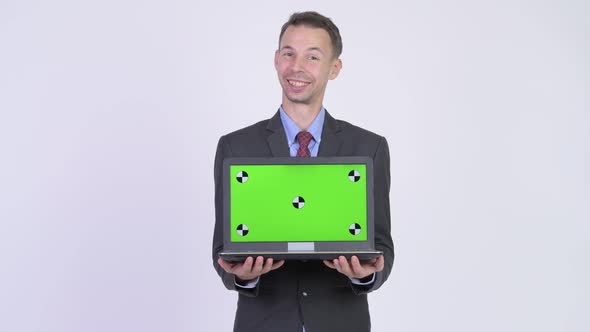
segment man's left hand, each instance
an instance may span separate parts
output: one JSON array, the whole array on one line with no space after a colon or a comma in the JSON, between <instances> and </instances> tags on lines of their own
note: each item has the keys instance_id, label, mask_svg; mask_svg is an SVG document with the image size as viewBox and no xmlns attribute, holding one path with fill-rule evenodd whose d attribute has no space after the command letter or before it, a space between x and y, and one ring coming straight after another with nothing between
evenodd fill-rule
<instances>
[{"instance_id":1,"label":"man's left hand","mask_svg":"<svg viewBox=\"0 0 590 332\"><path fill-rule=\"evenodd\" d=\"M350 278L362 279L376 272L382 271L384 267L384 259L382 255L367 261L360 262L357 256L351 256L350 262L343 256L339 256L338 258L331 260L325 260L323 261L325 265L333 269L334 269Z\"/></svg>"}]
</instances>

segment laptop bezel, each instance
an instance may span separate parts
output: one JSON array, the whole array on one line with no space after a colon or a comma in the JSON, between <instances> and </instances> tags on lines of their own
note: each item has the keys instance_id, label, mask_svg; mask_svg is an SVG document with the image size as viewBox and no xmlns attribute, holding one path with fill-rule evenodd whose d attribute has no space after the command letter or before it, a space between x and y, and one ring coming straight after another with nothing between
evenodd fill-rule
<instances>
[{"instance_id":1,"label":"laptop bezel","mask_svg":"<svg viewBox=\"0 0 590 332\"><path fill-rule=\"evenodd\" d=\"M280 252L307 252L311 253L344 250L350 252L359 251L374 250L374 202L373 189L374 185L373 164L372 158L365 156L337 156L333 157L318 157L308 158L286 157L231 157L223 160L223 229L224 247L223 252L248 252L252 251L273 253ZM313 165L332 164L366 164L366 175L367 241L319 241L313 242L297 241L289 242L285 241L277 242L231 242L231 211L230 183L232 176L230 169L230 165L297 165L300 164L309 164Z\"/></svg>"}]
</instances>

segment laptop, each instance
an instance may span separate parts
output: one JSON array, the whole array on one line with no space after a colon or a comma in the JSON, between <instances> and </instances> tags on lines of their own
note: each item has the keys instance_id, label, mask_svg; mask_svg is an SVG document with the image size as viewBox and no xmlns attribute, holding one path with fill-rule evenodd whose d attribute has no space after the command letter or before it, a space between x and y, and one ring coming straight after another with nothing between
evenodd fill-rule
<instances>
[{"instance_id":1,"label":"laptop","mask_svg":"<svg viewBox=\"0 0 590 332\"><path fill-rule=\"evenodd\" d=\"M363 260L368 260L383 254L374 248L373 161L368 157L316 157L312 158L271 157L267 158L226 158L223 164L223 212L224 250L218 255L226 261L243 261L249 256L293 260L333 259L341 256L350 257L354 255Z\"/></svg>"}]
</instances>

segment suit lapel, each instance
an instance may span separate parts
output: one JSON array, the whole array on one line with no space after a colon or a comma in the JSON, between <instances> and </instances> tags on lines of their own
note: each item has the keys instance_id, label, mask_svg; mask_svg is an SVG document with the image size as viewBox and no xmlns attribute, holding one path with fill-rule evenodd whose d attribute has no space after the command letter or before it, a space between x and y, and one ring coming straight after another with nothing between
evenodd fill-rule
<instances>
[{"instance_id":1,"label":"suit lapel","mask_svg":"<svg viewBox=\"0 0 590 332\"><path fill-rule=\"evenodd\" d=\"M322 137L319 149L318 156L324 157L335 156L337 155L341 145L342 141L337 134L342 130L338 122L326 111L322 133Z\"/></svg>"},{"instance_id":2,"label":"suit lapel","mask_svg":"<svg viewBox=\"0 0 590 332\"><path fill-rule=\"evenodd\" d=\"M290 153L288 144L285 133L284 128L281 121L279 112L277 111L275 115L269 120L266 129L271 134L267 137L267 141L272 154L275 157L289 157Z\"/></svg>"},{"instance_id":3,"label":"suit lapel","mask_svg":"<svg viewBox=\"0 0 590 332\"><path fill-rule=\"evenodd\" d=\"M341 130L341 127L337 121L326 111L322 133L322 137L318 154L318 156L326 157L331 156L336 156L340 148L342 141L338 135ZM271 152L274 157L289 157L290 155L289 147L283 125L281 121L279 112L277 111L273 117L268 122L266 129L269 133L267 140Z\"/></svg>"}]
</instances>

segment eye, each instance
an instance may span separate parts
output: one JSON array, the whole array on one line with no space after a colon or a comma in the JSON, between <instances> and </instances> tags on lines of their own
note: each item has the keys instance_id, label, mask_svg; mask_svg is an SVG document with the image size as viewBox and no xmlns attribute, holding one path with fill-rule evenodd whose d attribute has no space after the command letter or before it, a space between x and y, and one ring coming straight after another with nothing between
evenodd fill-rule
<instances>
[{"instance_id":1,"label":"eye","mask_svg":"<svg viewBox=\"0 0 590 332\"><path fill-rule=\"evenodd\" d=\"M310 58L309 59L313 61L319 61L320 59L318 56L312 55L308 57Z\"/></svg>"},{"instance_id":2,"label":"eye","mask_svg":"<svg viewBox=\"0 0 590 332\"><path fill-rule=\"evenodd\" d=\"M285 57L289 57L293 56L293 53L288 51L286 52L284 52L283 55Z\"/></svg>"}]
</instances>

